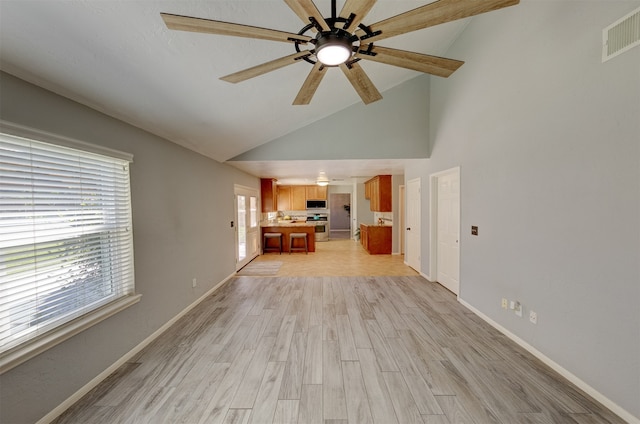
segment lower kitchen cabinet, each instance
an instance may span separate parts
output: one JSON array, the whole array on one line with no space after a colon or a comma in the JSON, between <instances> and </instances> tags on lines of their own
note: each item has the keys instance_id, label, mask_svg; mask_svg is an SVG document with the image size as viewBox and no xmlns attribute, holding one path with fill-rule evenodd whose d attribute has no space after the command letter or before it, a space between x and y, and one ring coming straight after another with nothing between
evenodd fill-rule
<instances>
[{"instance_id":1,"label":"lower kitchen cabinet","mask_svg":"<svg viewBox=\"0 0 640 424\"><path fill-rule=\"evenodd\" d=\"M315 225L291 226L281 226L275 225L273 226L268 226L262 227L262 235L264 240L264 232L273 233L280 233L283 235L282 246L283 252L289 252L289 238L291 233L307 233L308 252L315 252Z\"/></svg>"},{"instance_id":2,"label":"lower kitchen cabinet","mask_svg":"<svg viewBox=\"0 0 640 424\"><path fill-rule=\"evenodd\" d=\"M392 226L382 225L372 225L360 224L360 240L363 247L369 254L391 254L392 246Z\"/></svg>"}]
</instances>

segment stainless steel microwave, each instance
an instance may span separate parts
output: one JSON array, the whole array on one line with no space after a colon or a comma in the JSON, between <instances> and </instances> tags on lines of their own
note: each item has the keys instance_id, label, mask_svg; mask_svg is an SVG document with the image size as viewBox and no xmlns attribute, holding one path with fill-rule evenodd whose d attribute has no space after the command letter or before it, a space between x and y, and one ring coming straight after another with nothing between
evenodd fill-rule
<instances>
[{"instance_id":1,"label":"stainless steel microwave","mask_svg":"<svg viewBox=\"0 0 640 424\"><path fill-rule=\"evenodd\" d=\"M327 209L327 200L306 200L306 209Z\"/></svg>"}]
</instances>

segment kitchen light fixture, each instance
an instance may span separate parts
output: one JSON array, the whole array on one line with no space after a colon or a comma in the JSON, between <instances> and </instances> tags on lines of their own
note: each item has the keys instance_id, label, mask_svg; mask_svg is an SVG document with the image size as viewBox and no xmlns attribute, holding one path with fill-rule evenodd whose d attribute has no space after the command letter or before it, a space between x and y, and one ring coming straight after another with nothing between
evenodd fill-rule
<instances>
[{"instance_id":1,"label":"kitchen light fixture","mask_svg":"<svg viewBox=\"0 0 640 424\"><path fill-rule=\"evenodd\" d=\"M335 66L346 62L351 56L353 48L350 39L350 35L345 31L337 29L333 29L335 31L319 33L316 40L316 57L321 63L327 66Z\"/></svg>"},{"instance_id":2,"label":"kitchen light fixture","mask_svg":"<svg viewBox=\"0 0 640 424\"><path fill-rule=\"evenodd\" d=\"M320 174L316 181L316 184L319 186L326 186L329 184L329 180L326 176L325 172L320 172Z\"/></svg>"}]
</instances>

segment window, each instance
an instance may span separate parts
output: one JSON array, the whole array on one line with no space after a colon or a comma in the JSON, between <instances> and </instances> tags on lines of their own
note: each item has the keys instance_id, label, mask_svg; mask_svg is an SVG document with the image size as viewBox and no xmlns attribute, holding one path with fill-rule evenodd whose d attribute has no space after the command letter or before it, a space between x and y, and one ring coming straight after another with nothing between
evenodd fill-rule
<instances>
[{"instance_id":1,"label":"window","mask_svg":"<svg viewBox=\"0 0 640 424\"><path fill-rule=\"evenodd\" d=\"M38 141L2 131L0 138L0 369L5 371L138 300L134 290L133 245L129 177L129 160Z\"/></svg>"}]
</instances>

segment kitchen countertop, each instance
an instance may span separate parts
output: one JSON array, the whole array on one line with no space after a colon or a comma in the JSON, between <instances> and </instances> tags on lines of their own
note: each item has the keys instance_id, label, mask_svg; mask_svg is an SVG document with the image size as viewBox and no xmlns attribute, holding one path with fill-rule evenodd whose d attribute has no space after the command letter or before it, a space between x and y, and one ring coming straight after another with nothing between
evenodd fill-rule
<instances>
[{"instance_id":1,"label":"kitchen countertop","mask_svg":"<svg viewBox=\"0 0 640 424\"><path fill-rule=\"evenodd\" d=\"M317 224L304 221L276 221L272 222L269 221L261 223L261 227L310 227L315 226Z\"/></svg>"}]
</instances>

